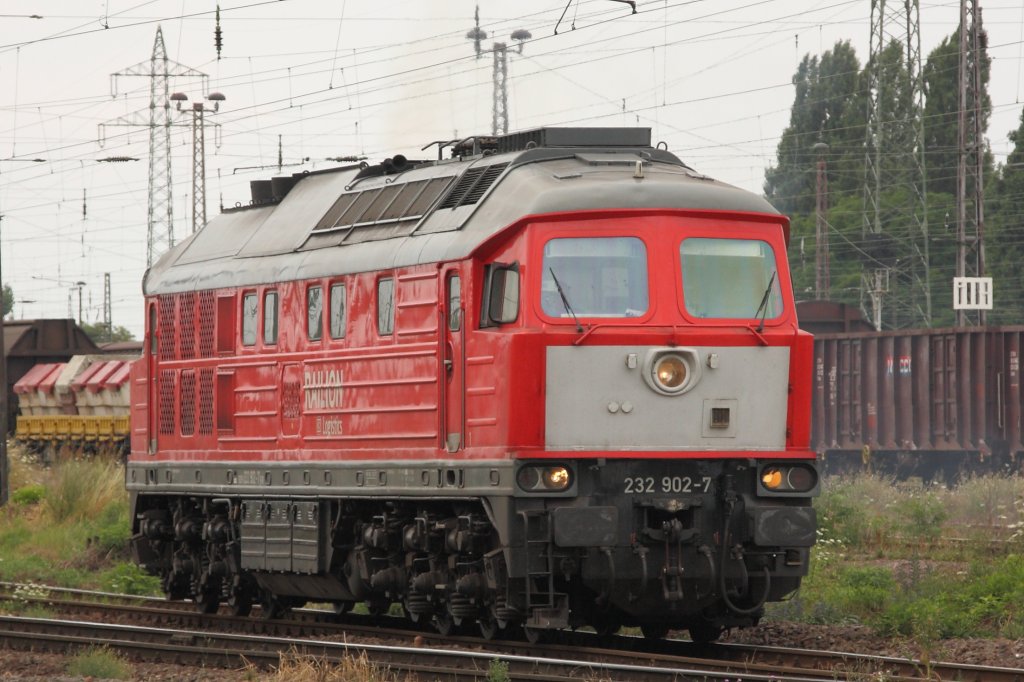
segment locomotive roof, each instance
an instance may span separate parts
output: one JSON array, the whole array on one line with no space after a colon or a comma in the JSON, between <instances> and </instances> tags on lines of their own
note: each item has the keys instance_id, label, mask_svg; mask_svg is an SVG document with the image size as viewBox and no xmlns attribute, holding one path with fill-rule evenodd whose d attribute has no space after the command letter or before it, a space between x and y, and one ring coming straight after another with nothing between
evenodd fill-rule
<instances>
[{"instance_id":1,"label":"locomotive roof","mask_svg":"<svg viewBox=\"0 0 1024 682\"><path fill-rule=\"evenodd\" d=\"M490 237L526 215L579 210L629 208L703 209L777 214L764 198L696 173L672 154L650 146L650 128L544 128L496 138L474 138L455 147L461 154L451 159L408 164L399 156L376 167L355 166L285 178L295 184L279 202L226 211L209 222L205 228L175 246L146 273L144 293L155 294L249 285L369 271L465 258ZM633 179L638 161L642 165L643 180Z\"/></svg>"}]
</instances>

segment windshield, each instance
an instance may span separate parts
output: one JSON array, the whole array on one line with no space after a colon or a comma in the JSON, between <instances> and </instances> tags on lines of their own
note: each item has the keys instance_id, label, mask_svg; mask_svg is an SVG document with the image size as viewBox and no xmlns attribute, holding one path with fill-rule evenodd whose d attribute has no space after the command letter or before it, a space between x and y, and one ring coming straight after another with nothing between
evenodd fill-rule
<instances>
[{"instance_id":1,"label":"windshield","mask_svg":"<svg viewBox=\"0 0 1024 682\"><path fill-rule=\"evenodd\" d=\"M644 243L636 237L612 238L564 238L552 239L545 244L541 284L541 302L544 313L552 317L572 317L572 312L581 317L634 317L644 314L648 308L647 254Z\"/></svg>"},{"instance_id":2,"label":"windshield","mask_svg":"<svg viewBox=\"0 0 1024 682\"><path fill-rule=\"evenodd\" d=\"M690 238L683 241L680 248L684 302L688 313L699 318L756 318L763 312L766 319L778 317L782 311L781 289L777 280L775 255L770 245L761 240L697 238ZM758 308L770 287L763 311Z\"/></svg>"}]
</instances>

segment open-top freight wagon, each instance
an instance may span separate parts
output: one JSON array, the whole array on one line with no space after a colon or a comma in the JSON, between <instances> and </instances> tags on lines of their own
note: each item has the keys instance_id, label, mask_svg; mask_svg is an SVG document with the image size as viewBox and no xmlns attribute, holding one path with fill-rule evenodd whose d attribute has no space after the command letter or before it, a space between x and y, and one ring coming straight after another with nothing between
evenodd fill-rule
<instances>
[{"instance_id":1,"label":"open-top freight wagon","mask_svg":"<svg viewBox=\"0 0 1024 682\"><path fill-rule=\"evenodd\" d=\"M801 326L815 332L812 447L832 466L868 466L892 469L901 475L920 475L928 479L940 472L948 481L965 471L1020 470L1022 451L1021 417L1024 403L1020 378L1020 358L1024 337L1024 326L917 329L879 332L842 330L866 328L863 323L832 311L827 323L822 311L801 306ZM832 333L820 333L831 325Z\"/></svg>"}]
</instances>

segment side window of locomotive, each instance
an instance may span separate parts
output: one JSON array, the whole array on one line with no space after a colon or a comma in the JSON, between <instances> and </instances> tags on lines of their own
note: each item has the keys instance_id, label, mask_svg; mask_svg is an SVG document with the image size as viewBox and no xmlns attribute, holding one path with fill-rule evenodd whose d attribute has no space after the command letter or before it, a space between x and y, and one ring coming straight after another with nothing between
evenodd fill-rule
<instances>
[{"instance_id":1,"label":"side window of locomotive","mask_svg":"<svg viewBox=\"0 0 1024 682\"><path fill-rule=\"evenodd\" d=\"M646 246L640 238L633 237L553 238L545 244L541 277L541 308L546 315L557 318L586 317L636 317L648 312L649 302Z\"/></svg>"},{"instance_id":2,"label":"side window of locomotive","mask_svg":"<svg viewBox=\"0 0 1024 682\"><path fill-rule=\"evenodd\" d=\"M330 292L330 334L332 339L339 339L345 337L346 325L346 289L344 283L336 283L331 285Z\"/></svg>"},{"instance_id":3,"label":"side window of locomotive","mask_svg":"<svg viewBox=\"0 0 1024 682\"><path fill-rule=\"evenodd\" d=\"M392 334L394 330L394 283L392 278L378 280L377 293L377 314L378 330L379 334L383 336Z\"/></svg>"},{"instance_id":4,"label":"side window of locomotive","mask_svg":"<svg viewBox=\"0 0 1024 682\"><path fill-rule=\"evenodd\" d=\"M242 344L245 346L253 346L256 342L257 333L258 303L257 295L254 291L243 295L242 318Z\"/></svg>"},{"instance_id":5,"label":"side window of locomotive","mask_svg":"<svg viewBox=\"0 0 1024 682\"><path fill-rule=\"evenodd\" d=\"M157 352L157 320L156 305L149 305L149 354L155 356Z\"/></svg>"},{"instance_id":6,"label":"side window of locomotive","mask_svg":"<svg viewBox=\"0 0 1024 682\"><path fill-rule=\"evenodd\" d=\"M307 289L306 304L307 302L307 331L309 340L313 341L317 341L322 338L323 324L323 291L321 286L314 286Z\"/></svg>"},{"instance_id":7,"label":"side window of locomotive","mask_svg":"<svg viewBox=\"0 0 1024 682\"><path fill-rule=\"evenodd\" d=\"M272 345L277 343L278 337L278 293L275 291L267 291L264 295L264 317L263 340L265 344Z\"/></svg>"},{"instance_id":8,"label":"side window of locomotive","mask_svg":"<svg viewBox=\"0 0 1024 682\"><path fill-rule=\"evenodd\" d=\"M485 280L486 294L483 301L481 319L481 327L486 327L515 322L518 316L520 295L520 276L517 263L510 265L495 263L487 266Z\"/></svg>"},{"instance_id":9,"label":"side window of locomotive","mask_svg":"<svg viewBox=\"0 0 1024 682\"><path fill-rule=\"evenodd\" d=\"M783 306L774 250L769 244L761 240L705 238L688 238L683 241L680 248L684 304L689 314L701 318L759 318L772 319L782 314Z\"/></svg>"},{"instance_id":10,"label":"side window of locomotive","mask_svg":"<svg viewBox=\"0 0 1024 682\"><path fill-rule=\"evenodd\" d=\"M461 288L460 277L457 275L451 275L447 281L448 289L447 293L448 301L448 326L449 330L455 332L461 330L461 320L462 316L461 305Z\"/></svg>"}]
</instances>

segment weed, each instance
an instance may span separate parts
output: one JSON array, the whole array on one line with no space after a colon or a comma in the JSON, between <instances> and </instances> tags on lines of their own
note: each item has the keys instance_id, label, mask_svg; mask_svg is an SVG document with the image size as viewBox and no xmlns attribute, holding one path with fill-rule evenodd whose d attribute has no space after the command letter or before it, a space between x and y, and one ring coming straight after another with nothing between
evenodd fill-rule
<instances>
[{"instance_id":1,"label":"weed","mask_svg":"<svg viewBox=\"0 0 1024 682\"><path fill-rule=\"evenodd\" d=\"M487 678L487 682L510 682L511 678L509 674L509 664L505 661L498 659L492 659L489 664Z\"/></svg>"},{"instance_id":2,"label":"weed","mask_svg":"<svg viewBox=\"0 0 1024 682\"><path fill-rule=\"evenodd\" d=\"M940 536L943 525L950 515L943 500L933 491L924 491L911 493L897 504L895 511L900 521L898 525L902 533L907 537L917 538L932 541Z\"/></svg>"},{"instance_id":3,"label":"weed","mask_svg":"<svg viewBox=\"0 0 1024 682\"><path fill-rule=\"evenodd\" d=\"M361 652L358 656L346 656L340 664L333 664L318 658L303 655L294 650L282 655L279 665L268 679L284 682L397 682L394 674L370 662L365 652ZM250 666L249 671L255 671Z\"/></svg>"},{"instance_id":4,"label":"weed","mask_svg":"<svg viewBox=\"0 0 1024 682\"><path fill-rule=\"evenodd\" d=\"M87 678L110 679L130 679L132 675L131 667L122 656L105 647L91 647L73 656L66 669L69 675Z\"/></svg>"},{"instance_id":5,"label":"weed","mask_svg":"<svg viewBox=\"0 0 1024 682\"><path fill-rule=\"evenodd\" d=\"M11 500L14 504L22 506L38 504L45 496L46 490L44 486L40 484L30 484L14 491L11 496Z\"/></svg>"},{"instance_id":6,"label":"weed","mask_svg":"<svg viewBox=\"0 0 1024 682\"><path fill-rule=\"evenodd\" d=\"M56 523L68 521L79 521L99 517L107 506L125 495L122 470L119 464L105 460L68 460L53 469L48 492L45 498L45 506L52 520Z\"/></svg>"},{"instance_id":7,"label":"weed","mask_svg":"<svg viewBox=\"0 0 1024 682\"><path fill-rule=\"evenodd\" d=\"M104 573L101 579L102 586L109 591L125 594L138 595L162 595L161 581L158 577L148 574L144 569L133 563L120 563Z\"/></svg>"},{"instance_id":8,"label":"weed","mask_svg":"<svg viewBox=\"0 0 1024 682\"><path fill-rule=\"evenodd\" d=\"M46 587L30 583L17 584L7 604L6 611L12 614L33 617L45 617L50 612L47 607L36 603L36 600L44 599L49 595L49 591Z\"/></svg>"}]
</instances>

